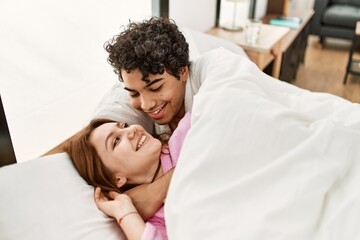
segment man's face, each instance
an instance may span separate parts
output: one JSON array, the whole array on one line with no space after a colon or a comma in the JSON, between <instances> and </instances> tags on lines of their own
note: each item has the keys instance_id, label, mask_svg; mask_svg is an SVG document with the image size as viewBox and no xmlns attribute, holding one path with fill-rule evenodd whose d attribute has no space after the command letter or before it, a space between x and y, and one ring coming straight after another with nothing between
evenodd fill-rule
<instances>
[{"instance_id":1,"label":"man's face","mask_svg":"<svg viewBox=\"0 0 360 240\"><path fill-rule=\"evenodd\" d=\"M134 70L129 73L124 70L120 71L125 85L125 89L129 92L131 104L134 108L144 112L158 124L170 124L171 127L176 128L178 121L185 115L184 104L185 88L188 77L188 67L184 67L181 72L180 76L180 80L165 71L164 74L150 75L143 81L141 72L137 69Z\"/></svg>"}]
</instances>

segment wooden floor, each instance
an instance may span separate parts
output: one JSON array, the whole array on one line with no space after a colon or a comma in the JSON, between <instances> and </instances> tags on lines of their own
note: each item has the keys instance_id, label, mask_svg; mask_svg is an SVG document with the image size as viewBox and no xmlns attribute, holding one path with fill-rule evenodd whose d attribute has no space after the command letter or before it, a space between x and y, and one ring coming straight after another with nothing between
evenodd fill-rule
<instances>
[{"instance_id":1,"label":"wooden floor","mask_svg":"<svg viewBox=\"0 0 360 240\"><path fill-rule=\"evenodd\" d=\"M360 103L360 76L356 76L348 75L347 83L344 86L343 81L347 64L349 51L351 42L349 41L333 39L326 39L323 45L319 44L318 38L314 35L309 37L308 45L305 56L305 63L300 66L296 76L296 80L292 82L292 84L311 91L331 93L342 97L356 103Z\"/></svg>"}]
</instances>

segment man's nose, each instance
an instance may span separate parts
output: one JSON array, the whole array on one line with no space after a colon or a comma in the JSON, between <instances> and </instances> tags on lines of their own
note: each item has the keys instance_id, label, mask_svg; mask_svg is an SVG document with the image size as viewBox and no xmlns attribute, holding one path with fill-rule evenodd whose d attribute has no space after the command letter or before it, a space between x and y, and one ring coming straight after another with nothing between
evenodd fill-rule
<instances>
[{"instance_id":1,"label":"man's nose","mask_svg":"<svg viewBox=\"0 0 360 240\"><path fill-rule=\"evenodd\" d=\"M153 109L156 105L156 100L152 97L148 95L147 96L146 94L141 96L141 109L144 111L149 111Z\"/></svg>"}]
</instances>

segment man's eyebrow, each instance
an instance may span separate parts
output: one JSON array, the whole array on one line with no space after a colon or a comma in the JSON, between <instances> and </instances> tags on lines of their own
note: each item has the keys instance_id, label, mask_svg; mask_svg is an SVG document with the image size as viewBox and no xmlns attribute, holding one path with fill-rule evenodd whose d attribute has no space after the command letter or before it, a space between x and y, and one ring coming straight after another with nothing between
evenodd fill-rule
<instances>
[{"instance_id":1,"label":"man's eyebrow","mask_svg":"<svg viewBox=\"0 0 360 240\"><path fill-rule=\"evenodd\" d=\"M158 78L156 79L152 80L154 81L150 81L146 84L145 88L147 88L156 83L164 79L162 78Z\"/></svg>"},{"instance_id":2,"label":"man's eyebrow","mask_svg":"<svg viewBox=\"0 0 360 240\"><path fill-rule=\"evenodd\" d=\"M124 87L124 89L130 92L137 92L135 90L127 88L128 87Z\"/></svg>"},{"instance_id":3,"label":"man's eyebrow","mask_svg":"<svg viewBox=\"0 0 360 240\"><path fill-rule=\"evenodd\" d=\"M152 80L154 81L145 80L147 81L143 80L147 83L146 84L144 87L145 88L147 88L156 83L164 79L165 78L158 78L156 79ZM124 88L124 89L130 92L136 92L135 90L125 87Z\"/></svg>"}]
</instances>

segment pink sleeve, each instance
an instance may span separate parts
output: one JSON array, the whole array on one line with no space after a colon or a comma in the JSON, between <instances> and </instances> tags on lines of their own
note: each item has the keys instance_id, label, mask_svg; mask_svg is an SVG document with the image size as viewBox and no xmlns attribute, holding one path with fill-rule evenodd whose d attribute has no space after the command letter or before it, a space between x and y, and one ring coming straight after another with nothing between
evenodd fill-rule
<instances>
[{"instance_id":1,"label":"pink sleeve","mask_svg":"<svg viewBox=\"0 0 360 240\"><path fill-rule=\"evenodd\" d=\"M175 164L176 165L181 149L182 145L187 133L191 126L191 112L187 112L183 118L180 121L177 128L176 128L168 142L171 157Z\"/></svg>"},{"instance_id":2,"label":"pink sleeve","mask_svg":"<svg viewBox=\"0 0 360 240\"><path fill-rule=\"evenodd\" d=\"M163 228L161 228L157 227L149 222L147 222L141 240L168 240L165 227Z\"/></svg>"}]
</instances>

